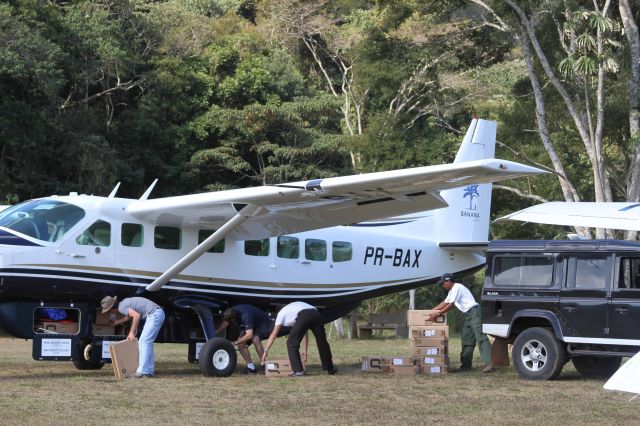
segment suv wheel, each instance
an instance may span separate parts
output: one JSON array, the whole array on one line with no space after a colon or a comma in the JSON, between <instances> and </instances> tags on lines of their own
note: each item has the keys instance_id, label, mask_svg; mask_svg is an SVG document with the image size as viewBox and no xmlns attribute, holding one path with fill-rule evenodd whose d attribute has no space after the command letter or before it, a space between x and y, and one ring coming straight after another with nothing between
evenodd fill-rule
<instances>
[{"instance_id":1,"label":"suv wheel","mask_svg":"<svg viewBox=\"0 0 640 426\"><path fill-rule=\"evenodd\" d=\"M609 357L587 356L579 356L571 359L577 371L585 378L600 379L607 379L613 375L617 371L621 364L622 358L620 357Z\"/></svg>"},{"instance_id":2,"label":"suv wheel","mask_svg":"<svg viewBox=\"0 0 640 426\"><path fill-rule=\"evenodd\" d=\"M532 380L550 380L557 377L565 363L566 356L564 348L560 341L558 341L552 331L546 328L536 327L527 329L518 335L514 343L512 351L512 356L513 364L521 378Z\"/></svg>"}]
</instances>

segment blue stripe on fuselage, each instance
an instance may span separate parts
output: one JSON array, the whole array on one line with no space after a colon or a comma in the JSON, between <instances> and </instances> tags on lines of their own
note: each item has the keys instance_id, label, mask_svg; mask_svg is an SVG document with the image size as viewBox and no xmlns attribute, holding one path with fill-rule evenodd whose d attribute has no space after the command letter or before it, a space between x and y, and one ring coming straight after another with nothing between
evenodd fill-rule
<instances>
[{"instance_id":1,"label":"blue stripe on fuselage","mask_svg":"<svg viewBox=\"0 0 640 426\"><path fill-rule=\"evenodd\" d=\"M41 246L41 245L34 243L23 238L0 229L0 245L28 246Z\"/></svg>"}]
</instances>

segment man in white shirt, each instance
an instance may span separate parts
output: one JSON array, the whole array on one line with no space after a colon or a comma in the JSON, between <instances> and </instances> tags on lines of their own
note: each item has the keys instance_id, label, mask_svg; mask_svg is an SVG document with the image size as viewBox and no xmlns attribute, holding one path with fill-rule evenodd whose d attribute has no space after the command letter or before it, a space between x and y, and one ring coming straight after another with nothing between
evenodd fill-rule
<instances>
[{"instance_id":1,"label":"man in white shirt","mask_svg":"<svg viewBox=\"0 0 640 426\"><path fill-rule=\"evenodd\" d=\"M493 371L493 367L491 363L491 347L487 337L482 331L481 322L481 313L480 308L469 289L459 283L455 283L451 273L445 273L437 283L441 285L449 292L444 301L432 309L436 312L431 314L430 319L434 319L439 315L446 313L454 307L458 308L464 315L464 321L461 332L461 367L456 371L470 371L472 366L473 352L477 341L480 353L485 366L482 372L487 373Z\"/></svg>"},{"instance_id":2,"label":"man in white shirt","mask_svg":"<svg viewBox=\"0 0 640 426\"><path fill-rule=\"evenodd\" d=\"M268 352L283 327L291 327L287 341L288 353L293 372L291 376L297 377L305 375L299 350L301 341L305 338L305 345L304 356L306 360L307 346L308 343L306 337L308 331L311 330L315 336L323 369L331 375L335 374L337 371L333 364L331 350L327 340L324 325L324 319L321 314L315 307L303 302L292 302L281 309L276 318L274 327L264 348L264 352L262 358L263 364L268 359Z\"/></svg>"}]
</instances>

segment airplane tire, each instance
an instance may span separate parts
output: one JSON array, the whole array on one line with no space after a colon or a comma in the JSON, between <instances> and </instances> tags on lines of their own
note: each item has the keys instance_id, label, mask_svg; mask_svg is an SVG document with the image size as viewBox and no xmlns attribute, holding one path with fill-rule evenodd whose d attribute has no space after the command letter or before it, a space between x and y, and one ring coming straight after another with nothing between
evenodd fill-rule
<instances>
[{"instance_id":1,"label":"airplane tire","mask_svg":"<svg viewBox=\"0 0 640 426\"><path fill-rule=\"evenodd\" d=\"M572 358L572 361L577 371L585 378L598 379L607 379L613 375L617 371L621 364L622 358L620 357L610 357L588 356L580 356Z\"/></svg>"},{"instance_id":2,"label":"airplane tire","mask_svg":"<svg viewBox=\"0 0 640 426\"><path fill-rule=\"evenodd\" d=\"M199 365L203 375L210 377L227 377L231 375L236 368L237 360L236 350L231 342L222 338L216 337L207 341L199 353Z\"/></svg>"},{"instance_id":3,"label":"airplane tire","mask_svg":"<svg viewBox=\"0 0 640 426\"><path fill-rule=\"evenodd\" d=\"M105 365L101 362L97 363L90 359L91 349L91 343L83 342L80 345L80 358L72 360L72 362L76 369L81 370L97 370L102 368Z\"/></svg>"}]
</instances>

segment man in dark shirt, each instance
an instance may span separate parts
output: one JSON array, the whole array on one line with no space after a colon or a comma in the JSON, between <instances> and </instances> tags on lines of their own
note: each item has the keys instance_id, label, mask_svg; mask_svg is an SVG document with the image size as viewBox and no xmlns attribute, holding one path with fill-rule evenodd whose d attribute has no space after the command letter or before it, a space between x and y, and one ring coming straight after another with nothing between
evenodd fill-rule
<instances>
[{"instance_id":1,"label":"man in dark shirt","mask_svg":"<svg viewBox=\"0 0 640 426\"><path fill-rule=\"evenodd\" d=\"M257 374L257 369L251 358L248 347L253 342L259 359L261 359L263 354L263 347L261 341L267 339L273 329L273 322L266 312L254 306L246 304L240 304L226 309L223 314L223 322L218 328L218 332L225 329L231 324L237 324L242 329L241 334L237 341L235 342L241 355L247 364L244 374Z\"/></svg>"}]
</instances>

